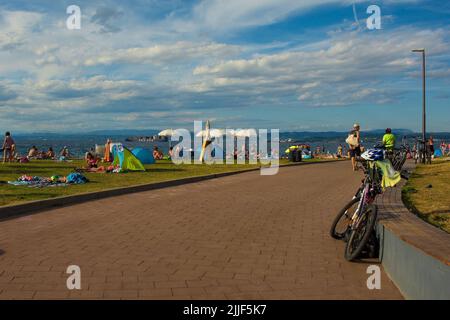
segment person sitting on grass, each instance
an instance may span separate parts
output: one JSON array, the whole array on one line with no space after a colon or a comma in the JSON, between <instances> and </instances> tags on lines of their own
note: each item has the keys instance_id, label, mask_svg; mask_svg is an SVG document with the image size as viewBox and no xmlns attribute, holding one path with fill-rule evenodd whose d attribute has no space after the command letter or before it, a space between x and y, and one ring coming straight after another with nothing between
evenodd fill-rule
<instances>
[{"instance_id":1,"label":"person sitting on grass","mask_svg":"<svg viewBox=\"0 0 450 320\"><path fill-rule=\"evenodd\" d=\"M38 158L40 154L38 149L37 147L33 145L28 151L28 156L26 156L30 159L34 159Z\"/></svg>"},{"instance_id":2,"label":"person sitting on grass","mask_svg":"<svg viewBox=\"0 0 450 320\"><path fill-rule=\"evenodd\" d=\"M343 149L342 144L339 144L338 148L337 149L337 158L342 158L343 156Z\"/></svg>"},{"instance_id":3,"label":"person sitting on grass","mask_svg":"<svg viewBox=\"0 0 450 320\"><path fill-rule=\"evenodd\" d=\"M88 169L95 168L97 168L99 159L94 156L91 152L88 152L86 155L85 159L87 166Z\"/></svg>"},{"instance_id":4,"label":"person sitting on grass","mask_svg":"<svg viewBox=\"0 0 450 320\"><path fill-rule=\"evenodd\" d=\"M3 163L5 163L8 159L8 162L11 162L13 160L15 152L15 143L12 137L11 136L10 132L6 132L2 148L3 152Z\"/></svg>"},{"instance_id":5,"label":"person sitting on grass","mask_svg":"<svg viewBox=\"0 0 450 320\"><path fill-rule=\"evenodd\" d=\"M157 146L154 146L153 152L153 156L155 160L162 160L163 158L163 153L159 150Z\"/></svg>"},{"instance_id":6,"label":"person sitting on grass","mask_svg":"<svg viewBox=\"0 0 450 320\"><path fill-rule=\"evenodd\" d=\"M49 159L53 159L55 156L55 152L54 152L52 147L49 147L49 148L45 155L45 158Z\"/></svg>"},{"instance_id":7,"label":"person sitting on grass","mask_svg":"<svg viewBox=\"0 0 450 320\"><path fill-rule=\"evenodd\" d=\"M70 153L68 147L66 146L64 146L62 150L60 152L60 158L65 159L66 159L70 157Z\"/></svg>"}]
</instances>

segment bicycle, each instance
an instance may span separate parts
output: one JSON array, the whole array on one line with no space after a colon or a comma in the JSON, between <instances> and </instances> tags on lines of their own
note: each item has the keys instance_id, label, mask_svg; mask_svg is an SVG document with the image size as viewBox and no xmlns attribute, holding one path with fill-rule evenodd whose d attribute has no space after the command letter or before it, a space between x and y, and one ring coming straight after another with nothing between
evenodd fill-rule
<instances>
[{"instance_id":1,"label":"bicycle","mask_svg":"<svg viewBox=\"0 0 450 320\"><path fill-rule=\"evenodd\" d=\"M409 147L406 145L402 145L398 148L393 148L392 150L388 150L386 149L385 153L385 157L390 160L392 165L396 171L401 171L406 161L408 152L409 152Z\"/></svg>"},{"instance_id":2,"label":"bicycle","mask_svg":"<svg viewBox=\"0 0 450 320\"><path fill-rule=\"evenodd\" d=\"M371 161L365 177L362 190L358 201L358 206L352 217L348 231L348 239L345 250L345 257L347 261L352 261L358 257L364 249L370 238L375 227L377 215L377 208L374 203L377 195L382 193L381 182L381 174L375 162Z\"/></svg>"},{"instance_id":3,"label":"bicycle","mask_svg":"<svg viewBox=\"0 0 450 320\"><path fill-rule=\"evenodd\" d=\"M427 145L425 141L421 139L416 139L417 152L414 158L415 160L415 164L420 163L432 164L431 163L431 158L432 156L431 151L429 145Z\"/></svg>"},{"instance_id":4,"label":"bicycle","mask_svg":"<svg viewBox=\"0 0 450 320\"><path fill-rule=\"evenodd\" d=\"M330 229L330 237L340 240L344 240L347 242L345 254L346 259L350 261L359 256L371 238L376 221L377 211L377 207L373 204L377 196L382 193L381 181L382 179L382 172L378 167L375 160L364 160L364 153L357 161L358 165L364 170L364 178L360 186L353 197L339 212L334 219ZM402 170L409 150L408 145L404 144L399 148L397 148L388 153L383 146L377 145L371 150L372 156L368 154L368 159L389 159L395 170L400 172L402 178L408 181L408 176Z\"/></svg>"},{"instance_id":5,"label":"bicycle","mask_svg":"<svg viewBox=\"0 0 450 320\"><path fill-rule=\"evenodd\" d=\"M361 254L369 240L375 227L377 215L377 207L373 204L377 195L381 193L381 174L374 161L367 161L359 159L358 162L362 163L365 175L363 182L354 198L343 208L334 221L331 229L331 233L334 238L342 239L346 240L345 254L344 255L346 260L353 261ZM345 230L339 230L343 226Z\"/></svg>"},{"instance_id":6,"label":"bicycle","mask_svg":"<svg viewBox=\"0 0 450 320\"><path fill-rule=\"evenodd\" d=\"M343 239L346 241L345 256L346 260L352 261L359 257L370 241L375 226L377 215L377 208L374 204L377 195L382 193L381 182L381 172L374 161L367 161L363 159L357 159L359 165L360 163L365 175L361 185L353 197L336 216L330 229L330 236L336 239Z\"/></svg>"}]
</instances>

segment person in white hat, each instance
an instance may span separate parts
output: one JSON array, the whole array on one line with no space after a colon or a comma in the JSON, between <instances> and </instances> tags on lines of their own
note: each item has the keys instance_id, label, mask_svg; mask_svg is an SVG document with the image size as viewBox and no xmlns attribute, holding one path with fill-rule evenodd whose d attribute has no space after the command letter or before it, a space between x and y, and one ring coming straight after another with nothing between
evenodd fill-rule
<instances>
[{"instance_id":1,"label":"person in white hat","mask_svg":"<svg viewBox=\"0 0 450 320\"><path fill-rule=\"evenodd\" d=\"M357 122L353 125L353 129L350 132L348 137L346 141L348 143L349 147L349 153L351 160L353 171L357 171L358 168L356 164L356 157L361 155L360 140L360 126Z\"/></svg>"}]
</instances>

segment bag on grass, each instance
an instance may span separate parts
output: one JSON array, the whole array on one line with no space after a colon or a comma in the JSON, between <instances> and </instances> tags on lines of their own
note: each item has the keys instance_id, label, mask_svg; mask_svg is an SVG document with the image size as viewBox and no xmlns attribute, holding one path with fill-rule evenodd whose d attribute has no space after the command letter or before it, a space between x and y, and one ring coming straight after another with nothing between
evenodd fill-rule
<instances>
[{"instance_id":1,"label":"bag on grass","mask_svg":"<svg viewBox=\"0 0 450 320\"><path fill-rule=\"evenodd\" d=\"M86 177L79 173L72 173L67 176L66 181L67 183L76 184L81 184L85 183L89 181Z\"/></svg>"}]
</instances>

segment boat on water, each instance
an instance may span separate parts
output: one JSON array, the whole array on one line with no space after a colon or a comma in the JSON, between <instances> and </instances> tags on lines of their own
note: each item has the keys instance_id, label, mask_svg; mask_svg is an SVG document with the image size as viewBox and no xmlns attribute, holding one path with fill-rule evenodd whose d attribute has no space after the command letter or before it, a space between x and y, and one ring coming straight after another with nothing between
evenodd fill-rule
<instances>
[{"instance_id":1,"label":"boat on water","mask_svg":"<svg viewBox=\"0 0 450 320\"><path fill-rule=\"evenodd\" d=\"M128 137L124 140L127 142L166 142L168 141L168 137L166 136L161 136L155 135L153 136L148 136L132 137Z\"/></svg>"}]
</instances>

